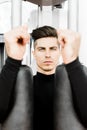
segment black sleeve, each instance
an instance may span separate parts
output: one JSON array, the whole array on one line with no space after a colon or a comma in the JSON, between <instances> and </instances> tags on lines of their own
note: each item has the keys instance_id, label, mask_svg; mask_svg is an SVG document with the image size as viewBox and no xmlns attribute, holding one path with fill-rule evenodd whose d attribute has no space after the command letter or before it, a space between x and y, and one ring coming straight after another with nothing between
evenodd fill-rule
<instances>
[{"instance_id":1,"label":"black sleeve","mask_svg":"<svg viewBox=\"0 0 87 130\"><path fill-rule=\"evenodd\" d=\"M2 122L4 120L7 113L9 107L9 103L11 98L11 94L15 83L16 78L19 68L21 65L21 61L15 60L9 57L6 59L6 62L2 69L2 70L0 74L0 122Z\"/></svg>"},{"instance_id":2,"label":"black sleeve","mask_svg":"<svg viewBox=\"0 0 87 130\"><path fill-rule=\"evenodd\" d=\"M87 128L87 102L86 104L87 96L87 74L84 70L84 66L80 63L78 57L76 60L71 63L70 63L66 65L65 66L68 73L69 78L71 85L72 92L74 105L76 112L81 122L84 126L85 127ZM87 67L86 70L87 72Z\"/></svg>"}]
</instances>

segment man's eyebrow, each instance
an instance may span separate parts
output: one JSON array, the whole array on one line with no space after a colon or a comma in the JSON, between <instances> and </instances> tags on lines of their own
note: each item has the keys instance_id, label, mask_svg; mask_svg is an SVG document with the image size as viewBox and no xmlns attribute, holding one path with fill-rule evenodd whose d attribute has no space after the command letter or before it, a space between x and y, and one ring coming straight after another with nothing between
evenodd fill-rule
<instances>
[{"instance_id":1,"label":"man's eyebrow","mask_svg":"<svg viewBox=\"0 0 87 130\"><path fill-rule=\"evenodd\" d=\"M41 46L37 46L37 48L46 48L42 46Z\"/></svg>"},{"instance_id":2,"label":"man's eyebrow","mask_svg":"<svg viewBox=\"0 0 87 130\"><path fill-rule=\"evenodd\" d=\"M36 48L38 49L45 49L45 47L40 46L38 47Z\"/></svg>"}]
</instances>

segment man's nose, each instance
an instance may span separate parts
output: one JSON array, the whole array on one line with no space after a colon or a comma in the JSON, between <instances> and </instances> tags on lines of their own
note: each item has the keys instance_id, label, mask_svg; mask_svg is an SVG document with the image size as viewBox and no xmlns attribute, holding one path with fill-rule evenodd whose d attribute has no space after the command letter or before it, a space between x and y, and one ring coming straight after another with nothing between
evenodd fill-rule
<instances>
[{"instance_id":1,"label":"man's nose","mask_svg":"<svg viewBox=\"0 0 87 130\"><path fill-rule=\"evenodd\" d=\"M50 51L48 50L46 50L45 55L46 57L50 57Z\"/></svg>"}]
</instances>

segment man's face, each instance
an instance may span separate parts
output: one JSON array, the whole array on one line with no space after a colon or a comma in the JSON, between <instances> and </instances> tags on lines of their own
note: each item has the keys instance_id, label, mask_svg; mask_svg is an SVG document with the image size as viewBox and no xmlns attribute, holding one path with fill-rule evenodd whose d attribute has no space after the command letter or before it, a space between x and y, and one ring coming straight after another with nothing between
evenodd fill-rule
<instances>
[{"instance_id":1,"label":"man's face","mask_svg":"<svg viewBox=\"0 0 87 130\"><path fill-rule=\"evenodd\" d=\"M45 38L41 38L37 40L36 39L36 43L35 48L33 53L36 61L37 67L37 71L44 74L49 75L55 73L56 66L58 65L58 61L60 53L59 51L58 40L57 38L53 37L47 37Z\"/></svg>"}]
</instances>

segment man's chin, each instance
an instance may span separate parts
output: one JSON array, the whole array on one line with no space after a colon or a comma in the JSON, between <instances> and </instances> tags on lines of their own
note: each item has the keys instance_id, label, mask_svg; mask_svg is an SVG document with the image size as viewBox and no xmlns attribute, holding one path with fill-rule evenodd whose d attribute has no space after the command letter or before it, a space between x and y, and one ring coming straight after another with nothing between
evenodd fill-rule
<instances>
[{"instance_id":1,"label":"man's chin","mask_svg":"<svg viewBox=\"0 0 87 130\"><path fill-rule=\"evenodd\" d=\"M43 70L46 71L52 71L54 69L51 67L44 67Z\"/></svg>"}]
</instances>

